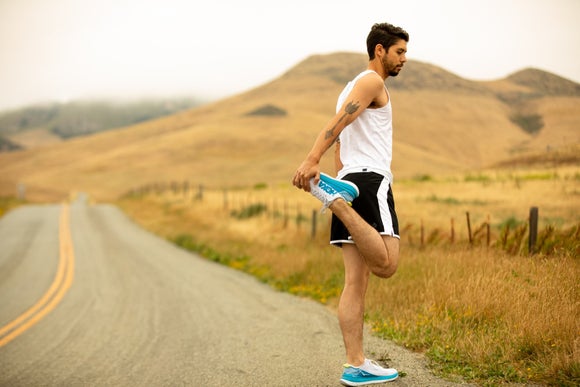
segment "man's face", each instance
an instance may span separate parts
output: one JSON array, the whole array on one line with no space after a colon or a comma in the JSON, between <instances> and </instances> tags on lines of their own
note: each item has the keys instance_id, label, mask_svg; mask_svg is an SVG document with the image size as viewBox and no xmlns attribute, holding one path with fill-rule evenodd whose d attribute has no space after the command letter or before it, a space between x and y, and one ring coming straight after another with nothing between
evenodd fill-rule
<instances>
[{"instance_id":1,"label":"man's face","mask_svg":"<svg viewBox=\"0 0 580 387\"><path fill-rule=\"evenodd\" d=\"M397 76L402 68L406 61L407 43L404 39L400 39L397 43L391 46L386 54L382 58L382 63L386 74L390 76Z\"/></svg>"}]
</instances>

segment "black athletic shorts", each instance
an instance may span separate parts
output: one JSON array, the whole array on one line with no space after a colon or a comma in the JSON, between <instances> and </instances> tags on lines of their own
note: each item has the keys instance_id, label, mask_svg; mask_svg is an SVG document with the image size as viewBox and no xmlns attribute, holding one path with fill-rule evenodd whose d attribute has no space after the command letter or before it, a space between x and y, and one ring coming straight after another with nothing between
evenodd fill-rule
<instances>
[{"instance_id":1,"label":"black athletic shorts","mask_svg":"<svg viewBox=\"0 0 580 387\"><path fill-rule=\"evenodd\" d=\"M360 192L359 197L354 200L352 204L353 209L368 223L382 235L389 235L400 239L398 221L395 209L394 199L389 180L382 175L374 172L358 172L346 175L343 179L352 182L358 186ZM344 243L348 243L355 244L349 232L340 220L333 214L331 228L330 243L340 247Z\"/></svg>"}]
</instances>

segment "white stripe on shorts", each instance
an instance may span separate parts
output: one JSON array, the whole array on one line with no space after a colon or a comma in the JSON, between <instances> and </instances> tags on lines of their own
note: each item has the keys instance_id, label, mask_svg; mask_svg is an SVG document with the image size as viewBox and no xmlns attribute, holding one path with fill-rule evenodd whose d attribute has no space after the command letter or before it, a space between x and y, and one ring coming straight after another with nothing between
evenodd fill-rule
<instances>
[{"instance_id":1,"label":"white stripe on shorts","mask_svg":"<svg viewBox=\"0 0 580 387\"><path fill-rule=\"evenodd\" d=\"M400 236L395 234L393 226L392 217L389 209L388 202L388 192L390 188L390 182L388 178L384 178L381 184L377 193L377 198L379 203L379 207L381 219L383 224L384 231L379 234L386 235L394 237L400 239Z\"/></svg>"}]
</instances>

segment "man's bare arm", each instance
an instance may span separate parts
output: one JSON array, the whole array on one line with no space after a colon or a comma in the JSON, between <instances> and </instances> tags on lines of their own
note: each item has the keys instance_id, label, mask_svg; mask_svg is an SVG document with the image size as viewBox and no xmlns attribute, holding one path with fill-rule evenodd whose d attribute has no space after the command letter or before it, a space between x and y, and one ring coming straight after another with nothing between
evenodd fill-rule
<instances>
[{"instance_id":1,"label":"man's bare arm","mask_svg":"<svg viewBox=\"0 0 580 387\"><path fill-rule=\"evenodd\" d=\"M378 76L367 76L360 79L355 86L339 111L329 122L318 135L311 150L306 158L299 167L296 172L293 179L293 185L304 190L309 191L309 182L311 178L315 178L315 183L319 178L319 164L320 160L324 154L335 142L344 128L354 121L364 110L384 92L384 82Z\"/></svg>"},{"instance_id":2,"label":"man's bare arm","mask_svg":"<svg viewBox=\"0 0 580 387\"><path fill-rule=\"evenodd\" d=\"M350 101L345 108L344 113L339 119L337 123L333 127L326 131L325 138L325 139L330 138L334 138L335 140L333 142L339 137L336 133L335 135L335 129L336 129L338 124L339 124L350 114L354 114L359 109L360 105L359 103L354 103L356 102Z\"/></svg>"}]
</instances>

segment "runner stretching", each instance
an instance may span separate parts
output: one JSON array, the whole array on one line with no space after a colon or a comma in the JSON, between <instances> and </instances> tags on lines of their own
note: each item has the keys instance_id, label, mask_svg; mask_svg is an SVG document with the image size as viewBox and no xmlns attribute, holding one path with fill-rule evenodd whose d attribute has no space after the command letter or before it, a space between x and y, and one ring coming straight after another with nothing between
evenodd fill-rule
<instances>
[{"instance_id":1,"label":"runner stretching","mask_svg":"<svg viewBox=\"0 0 580 387\"><path fill-rule=\"evenodd\" d=\"M345 346L347 362L344 366L341 382L346 385L354 386L393 381L399 376L395 369L382 367L375 362L366 358L363 349L363 324L365 297L370 272L382 278L389 278L396 272L399 258L399 229L391 186L393 180L391 171L392 149L392 111L390 95L385 85L386 78L398 75L406 61L407 43L410 37L404 30L387 23L374 24L367 38L368 68L348 83L338 98L336 114L318 135L311 150L294 175L292 184L310 193L322 201L324 208L329 208L333 212L330 243L342 248L345 270L345 285L340 298L338 315ZM335 143L338 175L336 179L320 172L319 162L326 151Z\"/></svg>"}]
</instances>

